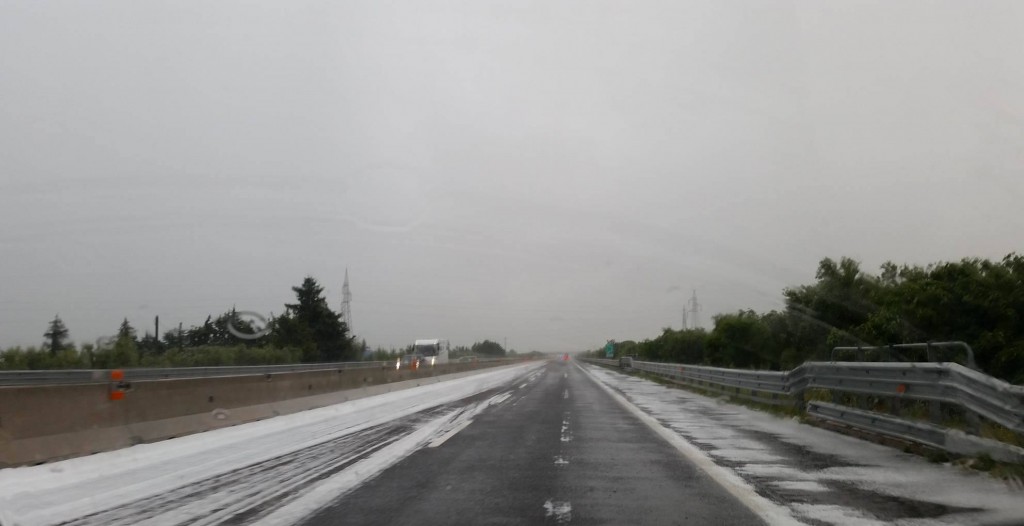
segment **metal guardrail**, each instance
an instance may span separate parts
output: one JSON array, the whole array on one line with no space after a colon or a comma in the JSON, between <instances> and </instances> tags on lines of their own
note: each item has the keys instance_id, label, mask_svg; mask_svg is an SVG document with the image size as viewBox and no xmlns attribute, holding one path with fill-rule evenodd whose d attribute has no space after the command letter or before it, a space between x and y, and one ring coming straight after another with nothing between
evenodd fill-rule
<instances>
[{"instance_id":1,"label":"metal guardrail","mask_svg":"<svg viewBox=\"0 0 1024 526\"><path fill-rule=\"evenodd\" d=\"M1024 386L1016 386L954 363L832 362L807 362L789 373L789 389L794 396L802 396L807 389L818 389L905 400L917 400L944 403L958 406L969 412L983 417L1018 433L1024 433Z\"/></svg>"},{"instance_id":2,"label":"metal guardrail","mask_svg":"<svg viewBox=\"0 0 1024 526\"><path fill-rule=\"evenodd\" d=\"M373 368L393 367L394 361L372 361L370 362L351 362L250 366L233 366L170 368L125 368L123 377L126 382L149 380L200 378L258 375L268 375L284 373L326 371L335 370L340 371ZM105 383L109 383L111 370L36 370L31 371L0 371L0 387Z\"/></svg>"},{"instance_id":3,"label":"metal guardrail","mask_svg":"<svg viewBox=\"0 0 1024 526\"><path fill-rule=\"evenodd\" d=\"M756 371L676 364L668 364L633 360L632 368L696 387L746 399L755 402L773 405L794 405L794 401L789 396L785 381L785 373L772 371Z\"/></svg>"},{"instance_id":4,"label":"metal guardrail","mask_svg":"<svg viewBox=\"0 0 1024 526\"><path fill-rule=\"evenodd\" d=\"M104 383L109 382L109 371L97 370L36 370L31 371L0 371L0 387L9 386L48 385L73 384Z\"/></svg>"},{"instance_id":5,"label":"metal guardrail","mask_svg":"<svg viewBox=\"0 0 1024 526\"><path fill-rule=\"evenodd\" d=\"M973 349L967 343L960 341L950 341L948 342L936 342L901 344L896 344L884 346L835 347L831 353L831 361L838 361L837 356L844 353L853 353L859 362L870 361L865 359L868 353L882 354L889 361L908 361L899 359L899 351L906 350L925 350L928 362L943 362L938 355L938 351L946 349L958 349L964 351L967 368L978 370Z\"/></svg>"},{"instance_id":6,"label":"metal guardrail","mask_svg":"<svg viewBox=\"0 0 1024 526\"><path fill-rule=\"evenodd\" d=\"M701 366L696 366L635 361L632 366L636 369L671 378L689 380L697 383L734 389L744 389L770 392L780 394L788 394L785 379L785 373L769 371L752 371Z\"/></svg>"},{"instance_id":7,"label":"metal guardrail","mask_svg":"<svg viewBox=\"0 0 1024 526\"><path fill-rule=\"evenodd\" d=\"M993 459L1013 463L1024 464L1024 449L1000 442L969 435L964 432L925 422L911 421L889 415L818 401L808 402L807 410L808 414L825 421L836 423L875 433L880 433L907 441L916 442L953 453L972 455L982 452L989 454Z\"/></svg>"},{"instance_id":8,"label":"metal guardrail","mask_svg":"<svg viewBox=\"0 0 1024 526\"><path fill-rule=\"evenodd\" d=\"M153 380L203 378L260 375L269 375L285 373L326 371L340 371L376 368L394 368L395 360L378 361L317 363L274 365L192 367L172 368L123 368L123 382ZM110 374L112 370L98 369L88 370L50 370L0 371L0 387L86 384L110 382ZM481 363L510 359L508 358L479 358L474 362ZM459 363L456 359L449 363Z\"/></svg>"},{"instance_id":9,"label":"metal guardrail","mask_svg":"<svg viewBox=\"0 0 1024 526\"><path fill-rule=\"evenodd\" d=\"M805 409L809 415L878 433L916 441L958 453L986 452L1003 459L1024 459L1024 449L993 440L969 435L979 433L979 416L1024 436L1024 386L1017 386L956 363L911 362L808 362L790 371L760 371L638 361L633 359L632 368L685 384L762 403L777 405L786 404ZM836 404L842 394L887 401L898 410L896 415ZM967 415L967 434L941 426L941 403L960 408ZM928 402L932 423L903 418L899 410L903 401ZM813 389L827 390L833 394L833 403L805 401L807 392ZM611 366L619 365L613 360L584 359L588 362Z\"/></svg>"},{"instance_id":10,"label":"metal guardrail","mask_svg":"<svg viewBox=\"0 0 1024 526\"><path fill-rule=\"evenodd\" d=\"M827 420L852 426L871 431L883 431L888 435L940 448L945 444L946 429L935 425L922 422L914 422L890 416L825 402L813 401L808 403L807 410L808 414Z\"/></svg>"},{"instance_id":11,"label":"metal guardrail","mask_svg":"<svg viewBox=\"0 0 1024 526\"><path fill-rule=\"evenodd\" d=\"M264 366L225 366L181 368L146 368L124 369L126 381L219 377L261 375L302 372L331 371L335 370L339 371L374 368L385 368L394 362L373 361L371 362L347 362L308 364L295 364Z\"/></svg>"}]
</instances>

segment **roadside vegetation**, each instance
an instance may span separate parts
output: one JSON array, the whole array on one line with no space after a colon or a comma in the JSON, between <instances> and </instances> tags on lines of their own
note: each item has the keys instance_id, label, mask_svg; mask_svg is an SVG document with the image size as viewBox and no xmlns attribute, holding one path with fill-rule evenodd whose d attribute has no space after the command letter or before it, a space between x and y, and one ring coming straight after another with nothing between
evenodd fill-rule
<instances>
[{"instance_id":1,"label":"roadside vegetation","mask_svg":"<svg viewBox=\"0 0 1024 526\"><path fill-rule=\"evenodd\" d=\"M986 373L1016 384L1024 383L1024 293L1024 256L1011 254L999 261L972 259L919 266L883 264L878 274L865 273L858 262L845 257L837 261L826 258L819 263L814 283L783 290L785 309L763 313L747 310L715 316L712 330L665 330L652 340L616 342L614 356L633 355L646 360L754 369L787 370L809 360L828 360L830 350L838 346L869 346L949 340L965 341L974 349L978 366ZM923 360L925 356L903 351L902 358L907 361ZM942 357L948 361L962 361L964 357L951 353ZM604 348L593 351L592 356L605 357Z\"/></svg>"},{"instance_id":2,"label":"roadside vegetation","mask_svg":"<svg viewBox=\"0 0 1024 526\"><path fill-rule=\"evenodd\" d=\"M75 344L68 329L59 315L50 321L43 335L44 343L38 347L13 347L0 351L0 370L85 369L104 369L134 367L181 367L284 364L365 360L388 360L412 351L412 347L370 350L365 341L355 341L340 313L331 310L319 284L313 277L306 277L300 285L292 288L297 302L284 305L284 314L269 320L266 327L258 327L233 309L214 317L210 314L202 324L166 330L161 337L146 333L140 337L134 327L125 318L114 336L101 338L95 343ZM500 357L516 353L486 339L469 347L456 347L451 350L451 359L469 356Z\"/></svg>"},{"instance_id":3,"label":"roadside vegetation","mask_svg":"<svg viewBox=\"0 0 1024 526\"><path fill-rule=\"evenodd\" d=\"M256 327L232 309L214 318L211 314L203 323L186 329L177 327L167 331L160 337L146 333L141 338L125 318L114 336L99 339L95 344L88 343L77 346L70 340L70 332L58 315L51 321L44 335L45 343L41 347L9 348L0 353L0 370L62 369L104 369L126 367L174 367L278 364L350 360L358 357L357 346L341 316L329 308L321 287L313 277L306 277L300 285L292 288L297 303L285 304L285 313L270 320L265 328ZM242 338L232 333L232 329L238 334L258 336Z\"/></svg>"}]
</instances>

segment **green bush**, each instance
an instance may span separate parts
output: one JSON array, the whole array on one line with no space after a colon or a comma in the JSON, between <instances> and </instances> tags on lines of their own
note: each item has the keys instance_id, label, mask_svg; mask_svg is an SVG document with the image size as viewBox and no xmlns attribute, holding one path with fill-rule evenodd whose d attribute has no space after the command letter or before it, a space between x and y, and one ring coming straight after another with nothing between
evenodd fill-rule
<instances>
[{"instance_id":1,"label":"green bush","mask_svg":"<svg viewBox=\"0 0 1024 526\"><path fill-rule=\"evenodd\" d=\"M930 341L966 341L973 346L978 366L985 372L1013 383L1024 383L1024 323L1024 298L1020 284L1024 279L1024 256L1010 254L998 262L973 258L921 267L884 263L876 276L861 270L859 263L849 258L820 260L814 283L783 290L786 309L760 314L748 309L715 316L712 331L666 329L655 338L632 344L638 355L646 360L757 369L790 369L806 361L828 359L831 349L837 346L879 346ZM965 363L965 354L941 350L940 360ZM923 353L900 352L902 360L919 361L928 359ZM872 351L864 359L886 359L886 352ZM594 355L604 357L599 349Z\"/></svg>"}]
</instances>

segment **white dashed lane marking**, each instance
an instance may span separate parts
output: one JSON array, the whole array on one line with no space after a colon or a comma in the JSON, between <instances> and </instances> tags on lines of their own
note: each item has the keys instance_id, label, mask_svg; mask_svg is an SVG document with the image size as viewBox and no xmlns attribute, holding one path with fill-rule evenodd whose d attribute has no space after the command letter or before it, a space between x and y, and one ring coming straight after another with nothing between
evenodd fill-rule
<instances>
[{"instance_id":1,"label":"white dashed lane marking","mask_svg":"<svg viewBox=\"0 0 1024 526\"><path fill-rule=\"evenodd\" d=\"M572 507L570 501L553 501L549 499L544 504L547 517L553 517L558 524L566 524L570 522L572 517Z\"/></svg>"}]
</instances>

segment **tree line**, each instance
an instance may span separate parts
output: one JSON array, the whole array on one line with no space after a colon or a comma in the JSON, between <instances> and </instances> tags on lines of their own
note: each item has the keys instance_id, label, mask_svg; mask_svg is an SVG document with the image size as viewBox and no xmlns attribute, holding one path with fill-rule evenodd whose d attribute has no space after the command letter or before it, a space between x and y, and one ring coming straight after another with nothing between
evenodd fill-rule
<instances>
[{"instance_id":1,"label":"tree line","mask_svg":"<svg viewBox=\"0 0 1024 526\"><path fill-rule=\"evenodd\" d=\"M252 320L244 319L234 308L216 317L208 316L202 324L168 330L161 337L149 334L139 337L135 328L125 319L114 336L100 339L94 344L75 345L70 339L70 332L58 314L50 323L44 335L45 343L40 347L13 347L0 352L0 369L12 370L68 368L172 367L282 364L304 362L329 362L361 359L362 353L349 334L349 329L340 314L331 310L323 293L323 287L312 277L306 277L300 285L292 288L297 301L286 305L283 315L268 320L266 328L255 327Z\"/></svg>"},{"instance_id":2,"label":"tree line","mask_svg":"<svg viewBox=\"0 0 1024 526\"><path fill-rule=\"evenodd\" d=\"M629 341L615 343L616 356L633 354L648 360L739 368L785 370L809 360L828 360L832 348L844 346L883 346L892 344L958 340L967 342L974 350L978 366L987 373L1014 383L1024 383L1024 256L1011 254L998 261L974 258L916 266L884 263L876 275L862 270L858 262L845 256L838 261L828 258L819 262L814 283L784 289L785 309L761 313L749 310L717 315L712 330L694 329L677 331L666 327L659 336L639 342ZM902 352L899 357L907 361L925 359L920 353ZM964 357L953 354L944 356L949 361L960 361ZM603 348L593 352L603 357Z\"/></svg>"},{"instance_id":3,"label":"tree line","mask_svg":"<svg viewBox=\"0 0 1024 526\"><path fill-rule=\"evenodd\" d=\"M15 347L0 351L0 370L71 369L107 369L129 367L182 367L244 365L265 365L362 360L387 360L413 351L413 345L400 349L370 351L364 339L356 343L340 314L331 310L323 294L323 287L312 277L306 277L300 285L292 288L297 302L285 305L285 314L268 320L267 327L259 327L233 309L214 317L210 315L200 325L173 328L164 332L161 337L147 333L141 336L125 317L115 335L78 346L71 339L69 330L58 314L48 325L44 335L45 343L38 347ZM469 345L451 348L451 359L467 356L502 357L515 354L489 339Z\"/></svg>"},{"instance_id":4,"label":"tree line","mask_svg":"<svg viewBox=\"0 0 1024 526\"><path fill-rule=\"evenodd\" d=\"M506 350L501 344L486 339L481 342L476 342L470 346L461 345L452 347L449 353L450 359L457 359L463 357L475 357L498 358L517 355L516 350ZM415 347L412 343L400 349L393 348L389 349L379 348L371 353L366 354L365 359L373 361L382 361L396 358L405 354L413 353Z\"/></svg>"}]
</instances>

